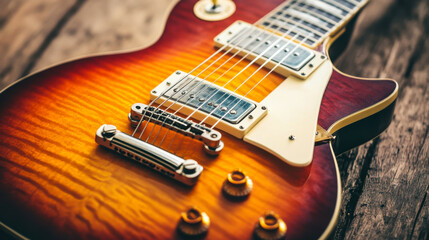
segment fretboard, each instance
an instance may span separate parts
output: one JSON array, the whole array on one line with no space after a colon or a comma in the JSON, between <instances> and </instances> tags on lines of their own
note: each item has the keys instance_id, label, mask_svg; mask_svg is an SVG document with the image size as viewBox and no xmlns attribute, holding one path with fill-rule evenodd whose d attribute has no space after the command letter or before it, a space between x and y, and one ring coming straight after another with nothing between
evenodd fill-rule
<instances>
[{"instance_id":1,"label":"fretboard","mask_svg":"<svg viewBox=\"0 0 429 240\"><path fill-rule=\"evenodd\" d=\"M257 24L280 34L293 38L293 37L298 41L304 41L306 45L312 48L316 47L327 37L334 33L346 24L369 0L289 0L279 6L264 17Z\"/></svg>"}]
</instances>

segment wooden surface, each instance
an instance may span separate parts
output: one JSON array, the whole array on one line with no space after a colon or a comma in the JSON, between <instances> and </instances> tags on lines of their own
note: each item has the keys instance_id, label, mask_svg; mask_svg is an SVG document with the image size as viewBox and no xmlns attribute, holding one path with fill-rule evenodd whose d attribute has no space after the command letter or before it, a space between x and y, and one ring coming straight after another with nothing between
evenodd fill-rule
<instances>
[{"instance_id":1,"label":"wooden surface","mask_svg":"<svg viewBox=\"0 0 429 240\"><path fill-rule=\"evenodd\" d=\"M373 0L360 16L352 39L347 50L336 63L339 69L352 75L371 77L389 77L397 80L401 86L394 119L387 131L378 138L338 158L343 183L343 202L338 225L332 237L336 239L412 238L428 239L428 205L426 197L429 183L428 137L429 121L428 63L429 35L429 4L426 0L404 1ZM3 54L0 63L0 87L4 87L17 78L59 61L90 53L131 48L146 45L155 39L161 30L159 26L165 13L170 1L151 1L125 2L119 5L112 1L76 1L43 0L45 1L0 1L0 50Z\"/></svg>"}]
</instances>

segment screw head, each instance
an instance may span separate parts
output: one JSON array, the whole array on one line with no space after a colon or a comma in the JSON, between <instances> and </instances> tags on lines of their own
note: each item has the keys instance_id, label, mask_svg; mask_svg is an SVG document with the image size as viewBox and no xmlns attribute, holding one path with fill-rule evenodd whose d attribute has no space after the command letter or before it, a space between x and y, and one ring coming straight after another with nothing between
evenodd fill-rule
<instances>
[{"instance_id":1,"label":"screw head","mask_svg":"<svg viewBox=\"0 0 429 240\"><path fill-rule=\"evenodd\" d=\"M107 138L113 137L116 133L117 129L116 126L112 125L105 124L103 127L102 135Z\"/></svg>"},{"instance_id":2,"label":"screw head","mask_svg":"<svg viewBox=\"0 0 429 240\"><path fill-rule=\"evenodd\" d=\"M183 164L183 172L186 174L191 174L196 172L196 167L197 169L198 164L195 160L189 159L191 160L185 160L185 162Z\"/></svg>"},{"instance_id":3,"label":"screw head","mask_svg":"<svg viewBox=\"0 0 429 240\"><path fill-rule=\"evenodd\" d=\"M266 110L266 107L264 106L261 107L262 110Z\"/></svg>"},{"instance_id":4,"label":"screw head","mask_svg":"<svg viewBox=\"0 0 429 240\"><path fill-rule=\"evenodd\" d=\"M249 119L253 119L253 115L249 115L248 119L249 117Z\"/></svg>"},{"instance_id":5,"label":"screw head","mask_svg":"<svg viewBox=\"0 0 429 240\"><path fill-rule=\"evenodd\" d=\"M290 135L289 138L289 140L295 140L296 139L294 135Z\"/></svg>"}]
</instances>

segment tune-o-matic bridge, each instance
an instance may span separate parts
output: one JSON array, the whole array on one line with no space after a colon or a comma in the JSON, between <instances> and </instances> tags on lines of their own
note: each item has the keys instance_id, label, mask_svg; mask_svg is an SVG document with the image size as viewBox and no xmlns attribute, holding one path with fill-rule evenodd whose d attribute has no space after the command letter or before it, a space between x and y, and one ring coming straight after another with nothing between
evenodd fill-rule
<instances>
[{"instance_id":1,"label":"tune-o-matic bridge","mask_svg":"<svg viewBox=\"0 0 429 240\"><path fill-rule=\"evenodd\" d=\"M186 160L153 145L119 131L115 126L104 124L97 130L95 139L97 143L143 164L169 177L177 180L187 185L194 185L197 181L203 169L204 168L193 159Z\"/></svg>"},{"instance_id":2,"label":"tune-o-matic bridge","mask_svg":"<svg viewBox=\"0 0 429 240\"><path fill-rule=\"evenodd\" d=\"M149 121L174 130L186 136L191 136L191 137L201 141L204 143L204 148L207 153L211 155L217 155L223 148L223 143L221 140L221 133L213 129L208 128L203 125L198 124L167 112L161 109L151 106L147 106L141 103L137 103L132 105L130 114L129 115L129 119L134 127L136 126L141 119L143 114L144 114L143 120Z\"/></svg>"}]
</instances>

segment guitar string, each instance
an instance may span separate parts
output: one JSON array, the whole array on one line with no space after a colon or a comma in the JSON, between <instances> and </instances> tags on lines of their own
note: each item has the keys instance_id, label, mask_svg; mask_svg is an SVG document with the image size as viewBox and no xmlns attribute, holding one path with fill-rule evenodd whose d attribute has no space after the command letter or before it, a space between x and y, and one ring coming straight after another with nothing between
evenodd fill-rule
<instances>
[{"instance_id":1,"label":"guitar string","mask_svg":"<svg viewBox=\"0 0 429 240\"><path fill-rule=\"evenodd\" d=\"M280 61L267 73L247 92L242 96L239 95L240 100L230 109L234 109L241 101L243 101L246 96L257 86L270 74L289 56L285 56L286 57L283 57L281 61ZM228 112L227 110L224 115L223 115L212 125L211 129L214 129L227 114ZM307 35L304 40L299 43L294 49L294 50L300 46L301 46L304 41L308 38L308 35ZM263 66L262 64L255 72L255 73L260 70ZM293 50L288 54L289 55L293 52ZM202 120L206 120L208 117L208 116L204 119ZM201 121L200 124L201 124L205 121ZM253 73L249 78L254 75ZM230 104L226 107L228 108ZM264 64L265 65L267 62L264 63ZM248 80L247 78L246 82ZM238 89L240 86L237 88Z\"/></svg>"},{"instance_id":2,"label":"guitar string","mask_svg":"<svg viewBox=\"0 0 429 240\"><path fill-rule=\"evenodd\" d=\"M193 93L196 97L201 92L207 87L210 87L207 85L212 85L216 82L228 72L236 66L237 64L246 59L247 56L252 52L264 44L265 40L270 38L272 36L268 35L267 36L267 37L261 41L260 40L260 44L257 45L248 51L246 55L245 55L238 61L228 69L227 70L222 72L222 74L209 84L204 86L195 93ZM233 55L221 65L213 71L202 80L204 80L210 76L231 59L236 56L238 52L235 52L237 53ZM162 128L169 117L165 117L164 121L161 123L157 134L155 138L152 143L153 144L154 144L158 137L162 129ZM170 126L167 131L164 135L161 141L159 146L161 146L170 129L172 128ZM174 115L180 111L181 109L185 107L184 103L183 105L179 107L176 111L171 114ZM295 27L294 27L290 29L284 34L288 34L294 30L295 30ZM182 97L186 96L186 94L182 94L176 101L176 102L180 100ZM230 82L234 79L231 79L231 80L224 84L222 87L226 86L229 82ZM172 104L163 111L167 111L169 108L175 104ZM203 106L209 99L205 101L204 101L201 106ZM211 95L210 98L217 93L217 91ZM261 35L262 35L267 32L261 31ZM148 136L147 140L151 136L152 132ZM189 98L185 103L186 105L186 103L191 100ZM187 89L188 92L192 91L192 88L191 90ZM253 42L251 41L250 41L248 45L249 45ZM189 117L185 119L188 121ZM198 82L201 83L202 81Z\"/></svg>"},{"instance_id":3,"label":"guitar string","mask_svg":"<svg viewBox=\"0 0 429 240\"><path fill-rule=\"evenodd\" d=\"M217 59L205 69L202 71L197 75L190 81L181 88L181 89L174 93L166 99L151 112L145 125L145 126L141 132L139 139L141 138L153 116L156 110L157 110L177 93L179 92L192 82L203 72L211 66L216 62L222 57L226 54L223 54L222 56ZM167 92L172 89L172 87L176 86L178 82L168 89L162 93L147 106L147 108L142 111L142 117L132 135L133 137L136 132L140 126L142 122L143 121L147 111L146 109L149 109L149 106L152 106L152 104ZM189 76L194 70L191 71L191 72L186 75L186 76L179 80L179 82L181 82ZM155 124L149 136L151 135L156 125L157 124ZM257 22L253 24L252 23L251 27L255 27ZM295 4L299 3L299 0L295 2ZM173 103L173 104L177 103L177 100ZM147 137L146 142L150 139L148 138ZM229 52L232 48L231 48L227 51ZM158 118L162 116L160 115L159 114ZM271 27L271 24L267 25ZM232 42L232 38L230 41Z\"/></svg>"},{"instance_id":4,"label":"guitar string","mask_svg":"<svg viewBox=\"0 0 429 240\"><path fill-rule=\"evenodd\" d=\"M277 63L273 69L272 69L262 78L243 96L239 96L237 97L242 98L230 109L234 109L244 98L246 96L257 86L270 74L274 71L276 67L280 65L280 63L284 61L294 50L300 46L305 42L309 35L307 35L304 39L297 44L296 45L292 50ZM233 91L235 92L257 72L267 63L272 59L268 59L250 76L241 84ZM211 112L201 121L200 120L199 124L203 124L206 119L213 114L213 112L224 103L231 95L226 98ZM225 111L225 114L221 116L218 120L211 128L212 129L224 118L229 111ZM285 48L281 48L271 57L273 57L278 54L279 51L284 49ZM174 140L177 135L177 131L172 139ZM290 41L285 47L289 46L291 43ZM196 109L190 116L191 116L198 110ZM171 141L169 145L169 147L172 145L173 141Z\"/></svg>"},{"instance_id":5,"label":"guitar string","mask_svg":"<svg viewBox=\"0 0 429 240\"><path fill-rule=\"evenodd\" d=\"M176 94L186 87L188 85L193 82L196 78L215 63L217 62L232 50L233 49L232 47L225 52L208 66L200 72L200 73L193 77L193 79L183 86L178 91L173 93L172 95L167 98L152 111L146 122L145 126L141 132L139 139L141 138L153 116L154 112L160 108L165 103L169 100ZM197 69L206 62L208 61L206 59L204 62L199 65L190 72L171 87L161 93L157 98L152 101L142 113L142 117L139 122L132 136L135 134L144 118L146 114L147 110L154 103L166 93L171 90L175 86L182 82L185 79L195 70ZM255 28L252 33L241 39L240 41L241 43L241 40L245 39L258 29ZM223 50L226 46L230 46L230 43L225 44L222 48ZM214 54L212 54L210 58L220 52L219 50ZM255 26L255 22L251 27ZM237 37L240 36L244 36L242 35L237 35ZM234 39L235 41L234 37L231 41Z\"/></svg>"},{"instance_id":6,"label":"guitar string","mask_svg":"<svg viewBox=\"0 0 429 240\"><path fill-rule=\"evenodd\" d=\"M165 90L156 98L150 102L147 106L147 108L142 111L142 116L143 116L146 114L147 110L151 106L162 96L167 92L174 88L175 86L179 84L185 79L192 73L198 69L204 64L226 48L230 46L229 42L228 44L226 44L220 48L206 59L188 73L178 81L170 87ZM138 123L134 131L131 136L134 136L138 130L144 118L142 117ZM245 34L241 35L238 35L236 36L237 38L244 35ZM255 23L250 26L256 26L256 23ZM229 51L230 50L226 51L229 52ZM216 59L215 63L217 61Z\"/></svg>"},{"instance_id":7,"label":"guitar string","mask_svg":"<svg viewBox=\"0 0 429 240\"><path fill-rule=\"evenodd\" d=\"M159 129L156 136L152 142L154 145L166 121L169 119L171 120L171 116L166 116L161 124L159 124ZM182 95L166 108L166 109L163 110L166 111L176 104L182 97L186 96L186 92L184 95L182 92ZM204 104L210 99L208 99L195 110L194 110L192 114L185 119L188 120L200 107L204 106ZM170 126L161 141L159 145L160 147L164 141L165 138L169 132L171 128L171 123ZM152 135L152 134L155 129L157 124L155 124L152 129L147 138L146 137L146 141L148 141ZM292 25L290 22L289 24L286 20L282 21L278 20L271 23L274 24L277 22L280 22L285 25L287 24ZM293 25L293 28L288 30L282 37L286 35L297 27L299 25ZM305 42L308 37L312 34L314 35L315 34L310 32L306 31L305 31L308 36L302 41ZM173 114L173 115L180 111L185 105L184 104L178 108ZM223 64L220 66L203 79L204 80L205 79L218 70ZM215 82L226 73L224 72L223 74L214 81L212 82L208 84L212 86L214 82ZM298 31L297 30L296 35L297 37L300 33L303 37L304 36L303 31ZM195 94L193 95L196 95L202 91L207 85L206 85ZM195 88L202 83L202 81L200 81L197 85L197 86L194 86L191 90ZM159 116L158 114L157 120L160 120L158 119L162 117L161 113ZM212 94L210 98L218 92L218 90L216 90L214 94ZM302 19L296 23L300 23L304 20ZM268 28L272 25L268 23L267 28ZM245 54L247 55L240 60L240 61L244 59L248 54ZM233 57L231 57L225 62L227 62ZM269 48L273 45L275 45L275 43L273 43ZM226 100L231 96L229 96L224 100ZM186 103L191 99L189 99L184 103ZM271 37L268 34L267 38ZM299 1L295 2L299 4ZM285 43L289 45L289 42ZM259 54L263 56L263 53ZM230 81L229 82L224 85L224 86L228 84ZM224 92L221 97L225 94ZM284 19L286 18L282 17L280 17ZM228 72L231 68L227 70ZM237 74L238 76L241 72ZM262 41L260 45L262 45ZM252 64L251 62L249 65ZM176 93L179 92L178 90ZM189 91L189 89L186 90ZM230 80L232 81L233 79ZM174 137L173 140L174 142Z\"/></svg>"},{"instance_id":8,"label":"guitar string","mask_svg":"<svg viewBox=\"0 0 429 240\"><path fill-rule=\"evenodd\" d=\"M198 76L215 63L221 58L231 51L233 48L231 47L228 51L223 54L211 64L202 71L186 84L179 90L175 92L170 96L166 99L151 112L150 115L146 121L145 127L143 129L140 134L139 138L141 138L153 116L155 111L159 109L165 103L169 100L176 94L178 93L188 85L194 81ZM132 136L134 135L140 126L146 114L148 108L158 99L167 92L173 88L171 87L165 91L152 101L142 113L142 117L139 122ZM253 29L252 33L241 39L237 44L239 44L242 40L246 39L250 36L256 31L261 30L255 26L257 22L251 25L250 24L250 28L254 28ZM186 76L179 80L179 82L181 82L189 76L192 71L191 72L186 75ZM234 36L233 38L229 40L228 46L230 46L233 41L235 38ZM245 49L239 48L237 53L235 55ZM256 37L258 37L264 33L262 30L259 35ZM201 82L194 86L194 87L194 88L198 86ZM154 128L152 128L152 130L149 136L152 134ZM230 57L227 61L228 61L233 58ZM177 100L173 102L173 104L177 102ZM177 83L173 85L176 87ZM158 118L162 116L160 115L159 114ZM147 137L146 142L149 140ZM243 36L241 35L236 35L239 36Z\"/></svg>"},{"instance_id":9,"label":"guitar string","mask_svg":"<svg viewBox=\"0 0 429 240\"><path fill-rule=\"evenodd\" d=\"M250 76L233 91L235 92L242 86L255 74L261 69L276 56L280 51L285 50L288 46L292 44L295 39L300 36L301 33L296 33L294 37L285 43L284 47L280 48L269 58ZM293 49L289 51L289 53L284 56L279 63L283 62L283 60L290 56L293 52L296 49L304 43L308 38L311 34L307 34L304 38L299 44L294 44L296 45ZM191 113L186 119L189 119L194 114L218 92L218 88L208 99ZM223 106L222 105L231 95L227 96L218 106L203 119L199 124L201 124L219 108ZM241 73L241 71L226 83L223 87L225 86ZM165 133L162 141L161 141L160 145L162 145L164 139L170 129ZM263 80L262 78L249 92L257 86ZM275 47L276 41L273 45L269 46L267 50L271 49L274 44ZM220 120L229 112L227 110ZM226 94L224 93L218 98L222 100L222 96ZM177 131L173 139L174 140L177 134ZM170 142L169 147L171 146L172 142ZM251 62L246 68L252 64ZM241 99L237 104L243 100ZM282 40L281 38L277 40ZM271 73L274 69L273 70L268 73ZM263 55L264 53L259 54ZM284 33L287 34L289 33Z\"/></svg>"},{"instance_id":10,"label":"guitar string","mask_svg":"<svg viewBox=\"0 0 429 240\"><path fill-rule=\"evenodd\" d=\"M277 39L273 44L260 54L259 55L258 57L242 70L235 76L228 82L230 82L234 79L252 64L266 52L280 40L281 39ZM279 49L275 54L275 55L272 56L260 67L249 77L233 92L239 90L237 89L244 85L245 81L246 82L258 71L268 62L275 56L278 55L276 54L282 50L283 49ZM230 96L228 96L225 100L209 114L201 123L205 121L208 117L224 103ZM167 116L160 127L160 131L159 129L157 136L153 142L154 144L160 132L163 125L167 119L168 118ZM301 43L294 48L295 49L304 42L305 42L309 35L307 35L302 41ZM199 108L205 104L203 103L200 107L196 109L191 115L186 118L187 119L189 119ZM153 128L146 141L148 141L152 133L156 126L156 123ZM302 30L300 34L297 30L295 37L296 37L303 33L302 32ZM291 29L285 33L282 37L286 36L290 31L291 33ZM229 112L227 111L222 117L216 124L225 116ZM292 40L290 40L290 41L286 43L286 47L289 46L289 45ZM285 58L289 56L292 52L292 51L284 57ZM171 106L176 103L179 99L177 99ZM150 120L150 117L146 124L146 127ZM240 100L237 104L243 100L241 98ZM200 74L207 69L207 68L203 70ZM161 113L158 117L158 120L161 115ZM140 136L142 135L144 130L143 130ZM210 97L210 98L214 96L214 94ZM143 115L142 114L142 118L141 121L143 119ZM271 37L269 36L269 34L267 38ZM228 58L228 60L226 62L230 60ZM217 69L214 71L215 73ZM196 78L195 76L193 80ZM252 89L254 89L255 85ZM154 113L152 113L151 118L153 114ZM163 142L162 140L161 144L162 146L162 142ZM294 29L296 26L295 24ZM209 66L210 67L213 63ZM179 92L178 90L176 93ZM210 75L213 73L213 72L212 72ZM206 79L208 77L207 75ZM206 103L208 101L207 99ZM163 140L165 138L164 136Z\"/></svg>"},{"instance_id":11,"label":"guitar string","mask_svg":"<svg viewBox=\"0 0 429 240\"><path fill-rule=\"evenodd\" d=\"M166 102L183 89L189 84L195 80L199 75L211 66L216 62L222 57L226 54L223 54L222 56L217 59L197 75L190 81L181 88L181 89L174 93L165 100L152 111L149 116L144 128L143 129L140 134L139 138L141 138L153 116L156 110L157 110ZM133 134L133 136L140 126L142 121L143 121L147 111L146 109L149 109L149 105L150 106L166 92L169 90L165 91L164 92L164 93L159 95L154 101L153 100L142 113L142 117L139 122ZM146 142L147 142L152 134L156 126L156 122L146 140ZM184 79L189 76L189 72L185 77L180 80L180 82ZM175 104L179 100L175 100L173 104L169 105L171 106ZM162 114L160 114L157 119L159 119L160 118ZM250 26L254 27L256 23L255 23ZM227 51L229 52L232 48L231 48ZM230 42L233 42L231 38ZM177 85L177 83L173 85ZM160 128L159 133L161 129L162 128ZM270 23L269 26L271 25ZM296 27L295 25L294 28ZM261 34L263 33L262 31ZM197 84L198 85L201 83Z\"/></svg>"},{"instance_id":12,"label":"guitar string","mask_svg":"<svg viewBox=\"0 0 429 240\"><path fill-rule=\"evenodd\" d=\"M251 44L251 40L248 44L242 47L243 48L239 47L239 51L237 51L226 60L214 70L212 71L205 77L202 80L206 79L213 74L237 55L243 50ZM181 94L174 102L165 109L162 111L166 111L172 107L176 103L182 99L187 94ZM160 127L158 132L157 135L152 143L153 144L156 140L159 134L167 119L172 119L169 117L165 117L164 121L160 124ZM198 81L198 83L190 88L187 88L185 91L189 92L201 85L203 81L196 80ZM211 86L227 72L223 72L222 75L213 81L207 83ZM263 35L263 32L256 28L253 32L259 31L260 33L255 37L258 38L262 35ZM207 87L209 86L205 85L200 90L193 94L196 96L203 90ZM155 126L154 126L151 131L146 140L146 142L148 141L151 136ZM252 49L252 51L261 45L265 41L261 41L261 43L256 46ZM240 62L244 59L250 54L248 52L241 60L240 58ZM178 109L173 113L172 112L173 115L177 113L183 106L182 107ZM249 36L244 39L250 39L251 35L247 35ZM162 116L160 114L156 120L160 120L158 119ZM186 103L191 99L189 99L184 103ZM195 76L195 78L192 81L197 78ZM234 41L230 41L228 42L232 42ZM178 92L180 91L175 91Z\"/></svg>"}]
</instances>

